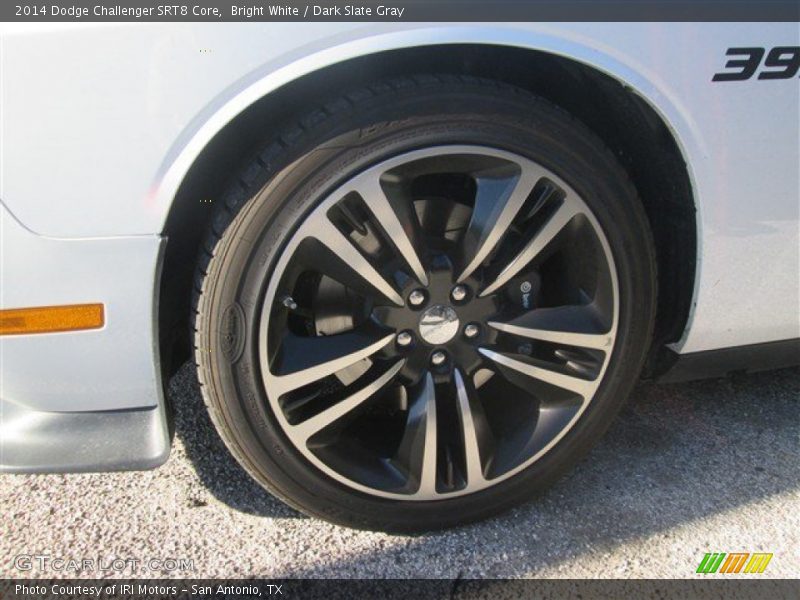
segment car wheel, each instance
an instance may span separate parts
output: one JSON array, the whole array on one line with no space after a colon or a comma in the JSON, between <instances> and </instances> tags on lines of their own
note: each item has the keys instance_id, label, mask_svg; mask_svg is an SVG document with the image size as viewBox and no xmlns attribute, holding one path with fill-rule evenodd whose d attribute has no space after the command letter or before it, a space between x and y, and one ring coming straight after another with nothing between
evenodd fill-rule
<instances>
[{"instance_id":1,"label":"car wheel","mask_svg":"<svg viewBox=\"0 0 800 600\"><path fill-rule=\"evenodd\" d=\"M243 467L266 489L303 512L353 527L399 531L422 531L472 521L501 511L545 488L579 459L607 428L637 378L650 341L655 309L655 265L652 238L635 190L611 152L579 121L541 99L504 84L470 78L429 76L390 81L350 93L312 113L267 146L235 181L217 213L198 274L196 309L196 359L204 397L222 438Z\"/></svg>"}]
</instances>

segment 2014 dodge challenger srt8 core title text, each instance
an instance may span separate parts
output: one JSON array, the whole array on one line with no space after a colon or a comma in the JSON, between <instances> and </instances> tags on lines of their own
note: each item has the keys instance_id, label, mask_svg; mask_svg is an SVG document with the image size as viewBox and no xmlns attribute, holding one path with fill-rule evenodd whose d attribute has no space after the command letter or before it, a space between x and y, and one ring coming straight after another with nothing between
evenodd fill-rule
<instances>
[{"instance_id":1,"label":"2014 dodge challenger srt8 core title text","mask_svg":"<svg viewBox=\"0 0 800 600\"><path fill-rule=\"evenodd\" d=\"M191 15L197 17L211 17L222 18L223 12L217 7L178 4L150 6L95 5L91 7L33 4L29 5L15 5L15 16L40 18L53 17L65 17L73 19L82 19L92 17L122 17L138 19L148 19L156 17L185 17ZM230 16L249 19L257 17L291 17L304 18L309 17L394 18L401 19L406 8L383 5L373 6L359 6L355 5L335 6L307 5L301 7L289 5L271 4L267 5L231 5Z\"/></svg>"}]
</instances>

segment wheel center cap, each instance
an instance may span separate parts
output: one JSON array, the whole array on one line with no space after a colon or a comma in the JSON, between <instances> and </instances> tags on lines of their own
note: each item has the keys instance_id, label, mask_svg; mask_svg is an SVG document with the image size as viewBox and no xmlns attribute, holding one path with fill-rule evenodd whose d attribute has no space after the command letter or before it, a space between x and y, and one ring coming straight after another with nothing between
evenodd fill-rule
<instances>
[{"instance_id":1,"label":"wheel center cap","mask_svg":"<svg viewBox=\"0 0 800 600\"><path fill-rule=\"evenodd\" d=\"M443 305L434 305L428 309L422 314L419 325L419 333L423 340L432 345L438 345L446 343L456 335L459 329L459 320L456 312L452 307Z\"/></svg>"}]
</instances>

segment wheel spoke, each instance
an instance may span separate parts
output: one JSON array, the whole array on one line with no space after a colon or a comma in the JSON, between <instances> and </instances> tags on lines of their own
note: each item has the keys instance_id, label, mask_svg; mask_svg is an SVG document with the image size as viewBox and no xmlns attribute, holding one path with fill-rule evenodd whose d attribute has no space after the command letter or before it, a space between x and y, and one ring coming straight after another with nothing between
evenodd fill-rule
<instances>
[{"instance_id":1,"label":"wheel spoke","mask_svg":"<svg viewBox=\"0 0 800 600\"><path fill-rule=\"evenodd\" d=\"M435 389L432 377L429 373L426 380L425 389L425 418L424 447L420 479L420 485L416 495L430 497L436 496L437 452L437 429L436 408Z\"/></svg>"},{"instance_id":2,"label":"wheel spoke","mask_svg":"<svg viewBox=\"0 0 800 600\"><path fill-rule=\"evenodd\" d=\"M292 431L302 443L306 443L310 437L328 426L353 410L375 394L387 384L403 366L406 360L401 359L379 376L354 393L329 408L293 427Z\"/></svg>"},{"instance_id":3,"label":"wheel spoke","mask_svg":"<svg viewBox=\"0 0 800 600\"><path fill-rule=\"evenodd\" d=\"M585 400L589 399L593 393L596 386L595 382L568 375L530 364L510 357L499 352L482 348L478 351L489 359L500 365L512 369L530 377L569 391L579 395Z\"/></svg>"},{"instance_id":4,"label":"wheel spoke","mask_svg":"<svg viewBox=\"0 0 800 600\"><path fill-rule=\"evenodd\" d=\"M537 231L520 252L502 270L495 280L480 292L479 296L486 296L494 292L512 278L540 253L570 221L575 216L581 212L577 202L571 199L571 195L567 195L560 206L539 231Z\"/></svg>"},{"instance_id":5,"label":"wheel spoke","mask_svg":"<svg viewBox=\"0 0 800 600\"><path fill-rule=\"evenodd\" d=\"M368 177L355 189L364 199L366 205L376 218L394 246L420 283L427 286L429 282L427 275L411 240L409 233L404 226L381 185L378 177ZM410 219L406 219L408 227L412 227Z\"/></svg>"},{"instance_id":6,"label":"wheel spoke","mask_svg":"<svg viewBox=\"0 0 800 600\"><path fill-rule=\"evenodd\" d=\"M594 333L606 329L599 324L600 319L595 309L590 306L571 306L537 309L507 323L492 321L488 323L489 327L514 335L563 345L608 351L613 343L613 331L602 333Z\"/></svg>"},{"instance_id":7,"label":"wheel spoke","mask_svg":"<svg viewBox=\"0 0 800 600\"><path fill-rule=\"evenodd\" d=\"M504 332L529 338L561 344L601 350L607 350L613 342L612 336L608 334L589 334L560 331L554 331L518 326L506 323L488 322L489 326Z\"/></svg>"},{"instance_id":8,"label":"wheel spoke","mask_svg":"<svg viewBox=\"0 0 800 600\"><path fill-rule=\"evenodd\" d=\"M334 336L306 337L287 335L283 342L282 353L291 356L293 363L300 368L289 373L271 376L272 390L279 396L317 381L355 364L380 350L390 343L395 337L393 333L384 336L379 339L361 332L351 332Z\"/></svg>"},{"instance_id":9,"label":"wheel spoke","mask_svg":"<svg viewBox=\"0 0 800 600\"><path fill-rule=\"evenodd\" d=\"M481 446L486 447L490 433L486 419L477 400L472 392L471 385L464 380L460 371L456 370L454 375L458 400L458 412L462 430L466 469L467 487L475 487L485 481L481 451Z\"/></svg>"},{"instance_id":10,"label":"wheel spoke","mask_svg":"<svg viewBox=\"0 0 800 600\"><path fill-rule=\"evenodd\" d=\"M517 177L498 181L491 179L479 181L473 213L465 237L465 256L473 256L458 278L458 282L463 282L478 268L507 232L509 227L536 184L544 176L544 171L533 167L528 167Z\"/></svg>"},{"instance_id":11,"label":"wheel spoke","mask_svg":"<svg viewBox=\"0 0 800 600\"><path fill-rule=\"evenodd\" d=\"M405 431L397 453L397 459L408 468L411 479L418 484L412 495L416 497L432 498L436 496L437 446L437 432L435 386L432 377L429 373L418 389L414 398L410 401Z\"/></svg>"},{"instance_id":12,"label":"wheel spoke","mask_svg":"<svg viewBox=\"0 0 800 600\"><path fill-rule=\"evenodd\" d=\"M403 306L403 300L391 284L374 268L363 254L352 244L350 240L335 227L326 217L315 223L311 235L329 249L350 269L361 279L387 299L399 306Z\"/></svg>"}]
</instances>

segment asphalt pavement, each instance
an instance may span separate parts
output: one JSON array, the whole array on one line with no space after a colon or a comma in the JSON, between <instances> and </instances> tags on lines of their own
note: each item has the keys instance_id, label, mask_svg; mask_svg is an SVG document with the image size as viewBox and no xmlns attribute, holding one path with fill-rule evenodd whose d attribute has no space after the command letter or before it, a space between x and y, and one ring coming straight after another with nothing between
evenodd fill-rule
<instances>
[{"instance_id":1,"label":"asphalt pavement","mask_svg":"<svg viewBox=\"0 0 800 600\"><path fill-rule=\"evenodd\" d=\"M575 470L535 501L489 521L432 535L400 536L350 530L300 515L266 493L238 467L218 438L206 414L192 369L187 364L171 381L168 390L176 412L176 434L171 459L158 470L140 473L0 476L0 510L4 520L0 537L0 577L96 577L121 576L166 577L402 577L692 578L705 552L768 552L774 555L763 577L797 577L800 570L800 370L793 369L698 382L665 385L641 384L607 436ZM68 561L92 560L90 568Z\"/></svg>"}]
</instances>

